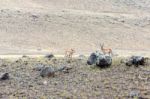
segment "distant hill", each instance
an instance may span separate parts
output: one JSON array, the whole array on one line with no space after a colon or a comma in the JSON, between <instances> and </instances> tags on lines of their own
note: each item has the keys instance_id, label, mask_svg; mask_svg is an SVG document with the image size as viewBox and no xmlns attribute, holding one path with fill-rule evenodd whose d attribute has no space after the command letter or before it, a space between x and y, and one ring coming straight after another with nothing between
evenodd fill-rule
<instances>
[{"instance_id":1,"label":"distant hill","mask_svg":"<svg viewBox=\"0 0 150 99\"><path fill-rule=\"evenodd\" d=\"M149 52L150 46L150 0L0 0L0 54L16 54L32 52L33 53L41 53L45 51L49 51L62 54L66 48L75 48L78 53L87 53L93 50L99 49L99 43L105 43L106 47L110 47L116 50L136 50L134 51L148 50Z\"/></svg>"}]
</instances>

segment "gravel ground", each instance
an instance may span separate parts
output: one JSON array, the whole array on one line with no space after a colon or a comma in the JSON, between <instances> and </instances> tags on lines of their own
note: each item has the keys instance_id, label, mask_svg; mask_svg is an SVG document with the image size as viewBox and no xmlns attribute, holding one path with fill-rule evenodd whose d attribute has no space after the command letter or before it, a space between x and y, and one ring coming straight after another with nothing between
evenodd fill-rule
<instances>
[{"instance_id":1,"label":"gravel ground","mask_svg":"<svg viewBox=\"0 0 150 99\"><path fill-rule=\"evenodd\" d=\"M5 99L17 99L15 98L22 99L24 98L29 99L124 99L133 98L130 96L138 95L139 97L143 97L145 99L149 99L150 97L150 66L146 66L134 67L135 66L128 67L116 61L113 64L110 68L102 69L99 68L95 66L88 66L85 59L80 60L78 59L73 59L72 62L68 63L65 59L58 59L54 58L50 60L49 60L45 58L33 58L26 57L15 60L5 59L1 59L0 62L0 73L1 75L7 71L10 75L10 80L0 81L0 98ZM40 77L40 72L38 71L33 70L33 68L36 68L39 64L43 64L51 66L53 66L53 68L58 68L62 66L66 66L72 68L67 72L59 72L55 73L55 77L45 78Z\"/></svg>"}]
</instances>

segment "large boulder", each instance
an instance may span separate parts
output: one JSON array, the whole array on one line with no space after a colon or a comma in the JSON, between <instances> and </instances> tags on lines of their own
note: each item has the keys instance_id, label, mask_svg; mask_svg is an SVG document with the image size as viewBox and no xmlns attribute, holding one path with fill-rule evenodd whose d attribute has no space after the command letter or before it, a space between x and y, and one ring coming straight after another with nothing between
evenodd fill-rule
<instances>
[{"instance_id":1,"label":"large boulder","mask_svg":"<svg viewBox=\"0 0 150 99\"><path fill-rule=\"evenodd\" d=\"M102 67L107 67L111 66L112 62L112 60L111 56L108 56L104 55L103 57L99 57L98 62L95 64L98 66L104 68Z\"/></svg>"},{"instance_id":2,"label":"large boulder","mask_svg":"<svg viewBox=\"0 0 150 99\"><path fill-rule=\"evenodd\" d=\"M87 64L90 65L96 64L98 57L96 54L97 53L92 53L89 57L87 61Z\"/></svg>"},{"instance_id":3,"label":"large boulder","mask_svg":"<svg viewBox=\"0 0 150 99\"><path fill-rule=\"evenodd\" d=\"M112 57L104 54L99 53L101 52L96 51L95 53L91 53L91 54L88 59L87 62L88 65L92 65L95 64L100 67L102 68L107 67L109 67L112 63Z\"/></svg>"}]
</instances>

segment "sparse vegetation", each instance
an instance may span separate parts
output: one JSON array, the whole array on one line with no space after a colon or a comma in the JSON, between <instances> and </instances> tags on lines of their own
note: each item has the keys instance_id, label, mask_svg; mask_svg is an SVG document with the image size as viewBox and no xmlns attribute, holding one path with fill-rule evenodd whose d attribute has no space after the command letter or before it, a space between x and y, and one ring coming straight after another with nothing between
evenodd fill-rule
<instances>
[{"instance_id":1,"label":"sparse vegetation","mask_svg":"<svg viewBox=\"0 0 150 99\"><path fill-rule=\"evenodd\" d=\"M141 92L137 94L141 97L149 97L149 82L149 76L150 66L144 66L136 68L134 66L130 67L128 67L123 64L119 63L119 61L123 58L114 59L114 61L111 67L110 68L102 69L94 65L90 66L86 64L86 60L71 59L74 60L70 63L67 63L64 58L56 58L55 63L51 60L47 61L47 58L21 58L16 61L4 60L6 59L0 60L0 65L1 69L0 72L4 71L9 72L10 79L5 81L0 81L0 88L3 89L0 93L0 97L3 98L11 97L14 98L20 98L24 97L29 98L46 98L46 99L50 97L53 98L65 98L69 99L76 98L92 98L97 99L103 98L107 99L112 98L128 98L135 89L139 92ZM59 68L60 64L63 65L73 68L68 71L70 72L57 72L54 77L47 78L43 78L39 76L40 71L33 71L33 69L37 64L41 64L52 65L56 68ZM144 79L144 80L141 78L147 78L146 80ZM24 64L27 62L29 64ZM140 73L140 77L138 76Z\"/></svg>"}]
</instances>

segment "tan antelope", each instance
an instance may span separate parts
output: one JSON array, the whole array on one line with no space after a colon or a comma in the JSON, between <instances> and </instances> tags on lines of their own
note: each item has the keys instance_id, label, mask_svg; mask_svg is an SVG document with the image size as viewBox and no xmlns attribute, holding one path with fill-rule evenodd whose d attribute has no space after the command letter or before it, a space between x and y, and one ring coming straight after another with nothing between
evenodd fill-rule
<instances>
[{"instance_id":1,"label":"tan antelope","mask_svg":"<svg viewBox=\"0 0 150 99\"><path fill-rule=\"evenodd\" d=\"M110 56L111 55L112 56L113 55L112 50L111 48L104 48L104 43L102 44L100 44L101 50L103 53L104 54L108 54Z\"/></svg>"},{"instance_id":2,"label":"tan antelope","mask_svg":"<svg viewBox=\"0 0 150 99\"><path fill-rule=\"evenodd\" d=\"M67 59L72 59L72 57L75 52L75 50L71 48L71 49L66 50L65 53L65 57L69 58Z\"/></svg>"}]
</instances>

